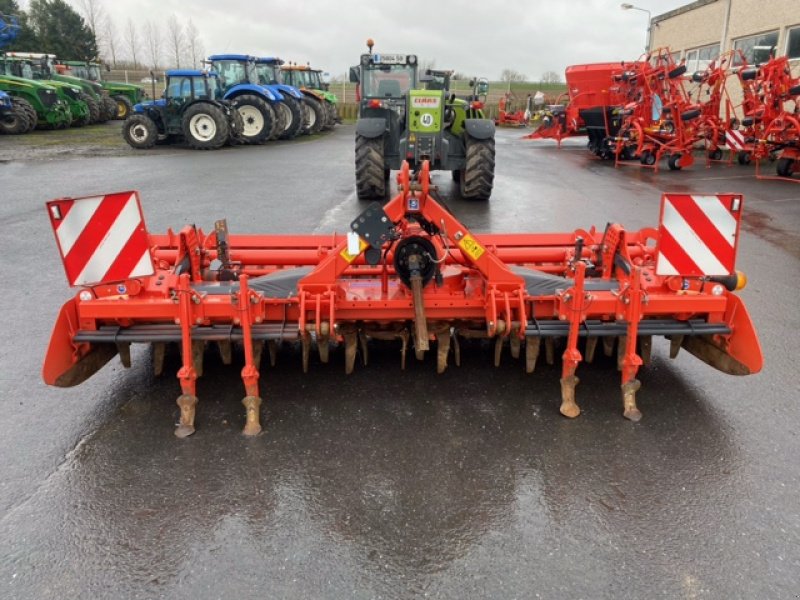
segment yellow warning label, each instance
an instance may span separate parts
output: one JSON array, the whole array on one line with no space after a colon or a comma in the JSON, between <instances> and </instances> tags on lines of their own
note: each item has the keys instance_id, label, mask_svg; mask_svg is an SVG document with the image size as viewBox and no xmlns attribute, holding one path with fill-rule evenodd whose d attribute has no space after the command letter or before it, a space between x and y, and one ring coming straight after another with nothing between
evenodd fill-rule
<instances>
[{"instance_id":1,"label":"yellow warning label","mask_svg":"<svg viewBox=\"0 0 800 600\"><path fill-rule=\"evenodd\" d=\"M347 246L340 252L340 256L345 259L348 263L352 263L362 251L370 245L359 237L359 253L355 255L349 254Z\"/></svg>"},{"instance_id":2,"label":"yellow warning label","mask_svg":"<svg viewBox=\"0 0 800 600\"><path fill-rule=\"evenodd\" d=\"M479 259L485 251L485 248L480 245L471 235L467 234L458 242L460 249L475 261Z\"/></svg>"}]
</instances>

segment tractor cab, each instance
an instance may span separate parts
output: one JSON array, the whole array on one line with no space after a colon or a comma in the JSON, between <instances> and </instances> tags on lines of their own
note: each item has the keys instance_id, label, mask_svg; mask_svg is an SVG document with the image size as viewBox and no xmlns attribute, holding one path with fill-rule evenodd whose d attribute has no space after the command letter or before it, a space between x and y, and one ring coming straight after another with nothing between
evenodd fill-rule
<instances>
[{"instance_id":1,"label":"tractor cab","mask_svg":"<svg viewBox=\"0 0 800 600\"><path fill-rule=\"evenodd\" d=\"M450 79L453 73L453 70L436 70L426 69L424 74L426 79L425 84L425 89L430 90L442 90L446 92L450 90Z\"/></svg>"}]
</instances>

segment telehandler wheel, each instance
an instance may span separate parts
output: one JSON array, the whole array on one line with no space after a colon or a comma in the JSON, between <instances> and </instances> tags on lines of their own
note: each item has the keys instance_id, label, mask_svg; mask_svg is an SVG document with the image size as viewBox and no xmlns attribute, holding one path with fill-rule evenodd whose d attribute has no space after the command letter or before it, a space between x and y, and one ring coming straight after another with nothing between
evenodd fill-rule
<instances>
[{"instance_id":1,"label":"telehandler wheel","mask_svg":"<svg viewBox=\"0 0 800 600\"><path fill-rule=\"evenodd\" d=\"M305 114L300 102L297 98L292 97L288 95L284 95L283 110L286 121L283 131L279 134L279 139L285 140L292 139L299 135L305 123Z\"/></svg>"},{"instance_id":2,"label":"telehandler wheel","mask_svg":"<svg viewBox=\"0 0 800 600\"><path fill-rule=\"evenodd\" d=\"M81 92L79 98L87 105L89 114L87 124L92 124L100 122L101 114L100 108L94 98L85 92Z\"/></svg>"},{"instance_id":3,"label":"telehandler wheel","mask_svg":"<svg viewBox=\"0 0 800 600\"><path fill-rule=\"evenodd\" d=\"M138 149L148 149L154 146L158 139L158 128L155 122L146 115L138 114L133 114L123 122L122 132L125 140L131 147Z\"/></svg>"},{"instance_id":4,"label":"telehandler wheel","mask_svg":"<svg viewBox=\"0 0 800 600\"><path fill-rule=\"evenodd\" d=\"M359 200L380 200L384 198L386 193L386 181L384 177L384 144L383 137L369 138L357 135L355 149L355 166L357 195Z\"/></svg>"},{"instance_id":5,"label":"telehandler wheel","mask_svg":"<svg viewBox=\"0 0 800 600\"><path fill-rule=\"evenodd\" d=\"M38 123L38 114L28 100L18 97L13 97L12 100L13 104L24 111L28 120L28 130L25 132L34 130Z\"/></svg>"},{"instance_id":6,"label":"telehandler wheel","mask_svg":"<svg viewBox=\"0 0 800 600\"><path fill-rule=\"evenodd\" d=\"M326 120L324 110L322 106L318 100L307 95L304 99L309 109L305 128L308 134L315 134L319 132L325 124Z\"/></svg>"},{"instance_id":7,"label":"telehandler wheel","mask_svg":"<svg viewBox=\"0 0 800 600\"><path fill-rule=\"evenodd\" d=\"M133 106L130 100L126 96L122 95L118 95L114 97L116 104L116 113L115 120L124 120L128 118L131 114L133 110Z\"/></svg>"},{"instance_id":8,"label":"telehandler wheel","mask_svg":"<svg viewBox=\"0 0 800 600\"><path fill-rule=\"evenodd\" d=\"M494 138L479 140L466 135L465 165L460 174L460 191L462 198L467 199L481 200L485 201L490 198L493 186L495 163L495 142Z\"/></svg>"},{"instance_id":9,"label":"telehandler wheel","mask_svg":"<svg viewBox=\"0 0 800 600\"><path fill-rule=\"evenodd\" d=\"M116 118L117 108L117 104L114 99L109 96L103 96L101 105L102 107L101 111L104 115L101 122L105 122L109 120L113 120Z\"/></svg>"},{"instance_id":10,"label":"telehandler wheel","mask_svg":"<svg viewBox=\"0 0 800 600\"><path fill-rule=\"evenodd\" d=\"M235 98L233 105L243 118L244 124L244 128L242 136L244 143L251 144L262 144L269 140L273 127L275 113L268 103L260 97L250 94L244 94Z\"/></svg>"},{"instance_id":11,"label":"telehandler wheel","mask_svg":"<svg viewBox=\"0 0 800 600\"><path fill-rule=\"evenodd\" d=\"M4 114L0 118L0 134L17 135L26 133L29 129L30 125L27 113L18 106L14 106L14 108Z\"/></svg>"},{"instance_id":12,"label":"telehandler wheel","mask_svg":"<svg viewBox=\"0 0 800 600\"><path fill-rule=\"evenodd\" d=\"M228 141L230 134L230 128L225 114L220 108L212 104L201 102L190 106L185 112L182 119L182 132L188 144L194 149L209 150L221 148Z\"/></svg>"}]
</instances>

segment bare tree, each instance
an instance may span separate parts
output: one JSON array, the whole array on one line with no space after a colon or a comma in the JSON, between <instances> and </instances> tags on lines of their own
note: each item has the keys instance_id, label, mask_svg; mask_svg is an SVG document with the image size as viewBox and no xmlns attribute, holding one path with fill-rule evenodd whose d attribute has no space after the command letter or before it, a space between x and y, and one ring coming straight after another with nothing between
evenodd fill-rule
<instances>
[{"instance_id":1,"label":"bare tree","mask_svg":"<svg viewBox=\"0 0 800 600\"><path fill-rule=\"evenodd\" d=\"M102 39L105 33L105 25L107 18L102 6L99 0L79 0L80 9L83 16L94 37L98 48L101 48Z\"/></svg>"},{"instance_id":2,"label":"bare tree","mask_svg":"<svg viewBox=\"0 0 800 600\"><path fill-rule=\"evenodd\" d=\"M117 37L116 28L112 19L108 17L105 22L104 32L105 42L113 67L116 68L117 64Z\"/></svg>"},{"instance_id":3,"label":"bare tree","mask_svg":"<svg viewBox=\"0 0 800 600\"><path fill-rule=\"evenodd\" d=\"M151 20L145 22L144 33L144 37L145 47L152 70L157 70L161 61L161 33L158 25Z\"/></svg>"},{"instance_id":4,"label":"bare tree","mask_svg":"<svg viewBox=\"0 0 800 600\"><path fill-rule=\"evenodd\" d=\"M181 56L184 43L184 30L174 13L167 19L167 45L174 65L177 69L181 67Z\"/></svg>"},{"instance_id":5,"label":"bare tree","mask_svg":"<svg viewBox=\"0 0 800 600\"><path fill-rule=\"evenodd\" d=\"M561 78L558 72L552 71L548 71L543 74L541 78L541 82L544 83L556 84L561 82Z\"/></svg>"},{"instance_id":6,"label":"bare tree","mask_svg":"<svg viewBox=\"0 0 800 600\"><path fill-rule=\"evenodd\" d=\"M523 82L527 80L525 74L507 68L502 71L501 76L501 81L506 82Z\"/></svg>"},{"instance_id":7,"label":"bare tree","mask_svg":"<svg viewBox=\"0 0 800 600\"><path fill-rule=\"evenodd\" d=\"M129 17L126 28L126 41L127 49L129 53L129 57L133 64L133 69L138 69L139 66L137 58L137 54L140 46L140 43L134 20Z\"/></svg>"},{"instance_id":8,"label":"bare tree","mask_svg":"<svg viewBox=\"0 0 800 600\"><path fill-rule=\"evenodd\" d=\"M203 58L204 50L202 40L200 37L198 29L190 18L185 28L185 38L187 43L188 57L193 68L198 68Z\"/></svg>"}]
</instances>

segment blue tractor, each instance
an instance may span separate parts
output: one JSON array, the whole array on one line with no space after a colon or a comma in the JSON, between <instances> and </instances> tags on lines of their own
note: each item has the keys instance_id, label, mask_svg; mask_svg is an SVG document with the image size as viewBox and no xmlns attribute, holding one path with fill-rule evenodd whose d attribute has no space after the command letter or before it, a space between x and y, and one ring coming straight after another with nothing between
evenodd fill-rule
<instances>
[{"instance_id":1,"label":"blue tractor","mask_svg":"<svg viewBox=\"0 0 800 600\"><path fill-rule=\"evenodd\" d=\"M286 132L282 139L290 139L300 134L317 133L320 127L313 126L319 119L322 108L314 98L310 98L301 90L296 87L282 82L281 67L284 63L282 59L274 57L255 58L255 67L259 83L272 89L278 89L285 97L289 96L288 108L292 111L291 120Z\"/></svg>"},{"instance_id":2,"label":"blue tractor","mask_svg":"<svg viewBox=\"0 0 800 600\"><path fill-rule=\"evenodd\" d=\"M157 143L168 143L182 139L195 149L217 149L228 143L239 142L244 125L238 111L228 102L222 99L222 91L217 74L213 72L183 69L166 71L166 89L161 99L143 102L135 105L132 113L123 123L122 134L129 145L137 149L151 148Z\"/></svg>"},{"instance_id":3,"label":"blue tractor","mask_svg":"<svg viewBox=\"0 0 800 600\"><path fill-rule=\"evenodd\" d=\"M271 139L290 139L299 134L304 125L303 95L290 86L262 84L257 70L255 57L241 54L221 54L209 56L208 60L213 70L219 73L224 91L224 98L231 101L242 116L244 123L244 133L243 138L246 143L263 143Z\"/></svg>"}]
</instances>

